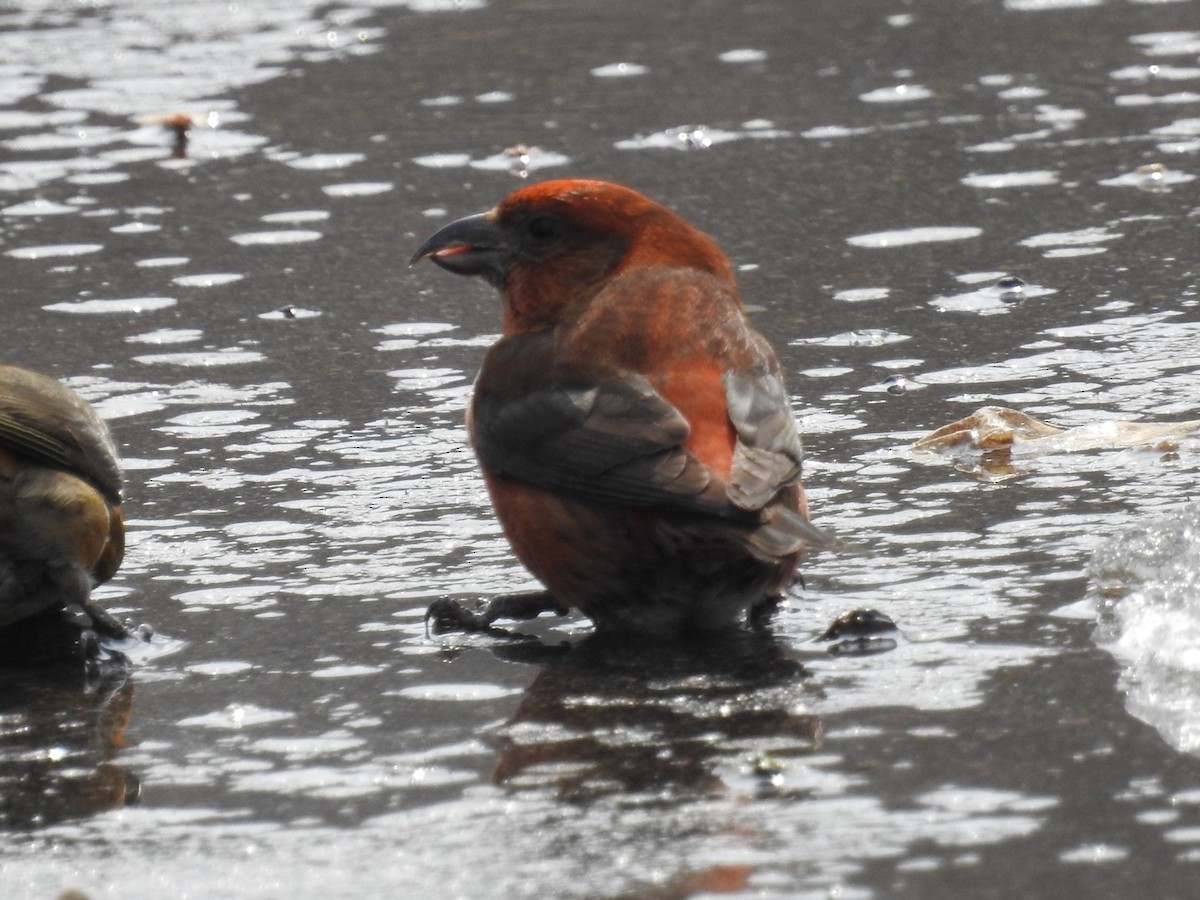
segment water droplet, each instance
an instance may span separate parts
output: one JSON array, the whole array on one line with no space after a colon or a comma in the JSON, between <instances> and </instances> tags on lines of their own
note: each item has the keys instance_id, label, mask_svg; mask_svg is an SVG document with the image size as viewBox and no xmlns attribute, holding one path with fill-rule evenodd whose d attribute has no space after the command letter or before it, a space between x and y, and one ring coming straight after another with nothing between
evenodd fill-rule
<instances>
[{"instance_id":1,"label":"water droplet","mask_svg":"<svg viewBox=\"0 0 1200 900\"><path fill-rule=\"evenodd\" d=\"M1025 299L1025 282L1021 279L1015 276L1006 276L1001 278L995 283L1000 292L999 300L1004 303L1017 303Z\"/></svg>"}]
</instances>

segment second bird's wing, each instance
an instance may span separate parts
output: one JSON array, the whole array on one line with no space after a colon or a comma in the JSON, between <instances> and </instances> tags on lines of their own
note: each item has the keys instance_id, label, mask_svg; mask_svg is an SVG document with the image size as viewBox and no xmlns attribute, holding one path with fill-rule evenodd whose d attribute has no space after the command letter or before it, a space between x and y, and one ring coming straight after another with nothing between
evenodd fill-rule
<instances>
[{"instance_id":1,"label":"second bird's wing","mask_svg":"<svg viewBox=\"0 0 1200 900\"><path fill-rule=\"evenodd\" d=\"M0 445L33 462L77 474L91 482L113 503L120 503L121 473L116 451L105 423L83 399L53 379L35 372L11 366L0 366Z\"/></svg>"}]
</instances>

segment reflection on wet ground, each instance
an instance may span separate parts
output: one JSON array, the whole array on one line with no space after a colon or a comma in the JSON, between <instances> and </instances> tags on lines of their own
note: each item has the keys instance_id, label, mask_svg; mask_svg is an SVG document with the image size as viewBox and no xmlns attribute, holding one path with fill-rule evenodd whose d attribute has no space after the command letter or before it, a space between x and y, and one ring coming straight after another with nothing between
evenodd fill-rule
<instances>
[{"instance_id":1,"label":"reflection on wet ground","mask_svg":"<svg viewBox=\"0 0 1200 900\"><path fill-rule=\"evenodd\" d=\"M135 803L140 793L139 777L119 760L133 706L134 687L121 666L85 679L82 672L64 667L0 672L0 688L3 698L0 719L0 828L21 831L46 828Z\"/></svg>"},{"instance_id":2,"label":"reflection on wet ground","mask_svg":"<svg viewBox=\"0 0 1200 900\"><path fill-rule=\"evenodd\" d=\"M917 437L986 406L1006 406L1062 427L1197 419L1200 52L1196 0L810 4L766 3L543 5L419 0L327 5L117 2L61 7L13 0L0 11L0 282L5 288L4 359L60 376L109 418L129 470L127 561L97 598L119 617L154 627L127 677L85 681L0 673L0 776L5 896L174 896L184 884L217 896L688 896L717 892L799 897L1189 896L1200 857L1200 773L1192 705L1195 435L1168 450L1100 449L1022 456L1002 478L979 478L907 449ZM561 174L628 182L707 229L729 253L758 326L779 349L808 445L807 479L817 520L873 553L814 556L769 631L686 648L605 645L579 619L528 623L533 642L427 636L421 615L431 599L483 597L535 587L498 535L460 423L475 370L499 323L491 292L404 268L419 234L498 199L522 180ZM816 637L848 609L879 609L899 625L883 654L832 653ZM185 157L163 116L191 117Z\"/></svg>"}]
</instances>

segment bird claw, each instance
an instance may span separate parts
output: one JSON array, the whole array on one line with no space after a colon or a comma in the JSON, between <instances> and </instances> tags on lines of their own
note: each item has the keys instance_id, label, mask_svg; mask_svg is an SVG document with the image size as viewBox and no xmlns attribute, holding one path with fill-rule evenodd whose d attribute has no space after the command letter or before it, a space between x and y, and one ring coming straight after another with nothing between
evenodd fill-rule
<instances>
[{"instance_id":1,"label":"bird claw","mask_svg":"<svg viewBox=\"0 0 1200 900\"><path fill-rule=\"evenodd\" d=\"M131 631L122 623L105 610L89 601L80 604L83 611L91 620L91 629L101 637L116 640L122 640L132 637Z\"/></svg>"},{"instance_id":2,"label":"bird claw","mask_svg":"<svg viewBox=\"0 0 1200 900\"><path fill-rule=\"evenodd\" d=\"M521 620L533 619L546 612L561 616L567 615L569 609L557 601L549 592L539 591L499 596L489 600L478 612L468 609L460 602L445 597L431 603L425 614L426 629L434 635L455 632L489 633L503 635L509 634L493 625L498 619Z\"/></svg>"},{"instance_id":3,"label":"bird claw","mask_svg":"<svg viewBox=\"0 0 1200 900\"><path fill-rule=\"evenodd\" d=\"M480 612L474 612L465 608L459 601L443 598L432 602L425 613L425 621L427 632L437 635L453 632L487 632L495 630L492 625L493 619L488 616L487 608Z\"/></svg>"}]
</instances>

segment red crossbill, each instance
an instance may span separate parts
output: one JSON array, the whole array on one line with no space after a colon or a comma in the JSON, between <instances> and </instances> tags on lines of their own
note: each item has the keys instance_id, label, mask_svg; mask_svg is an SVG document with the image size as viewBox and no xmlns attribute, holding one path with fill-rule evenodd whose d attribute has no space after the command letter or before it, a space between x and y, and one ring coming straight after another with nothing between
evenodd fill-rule
<instances>
[{"instance_id":1,"label":"red crossbill","mask_svg":"<svg viewBox=\"0 0 1200 900\"><path fill-rule=\"evenodd\" d=\"M449 272L483 277L500 291L503 307L503 336L485 356L468 414L468 430L499 521L517 556L548 590L557 608L575 607L602 629L662 633L720 628L777 597L790 580L806 544L827 543L827 535L809 522L801 474L801 444L776 356L767 341L747 324L730 263L711 239L666 208L625 187L597 181L559 180L520 188L489 212L451 222L422 244L411 261L427 257Z\"/></svg>"}]
</instances>

